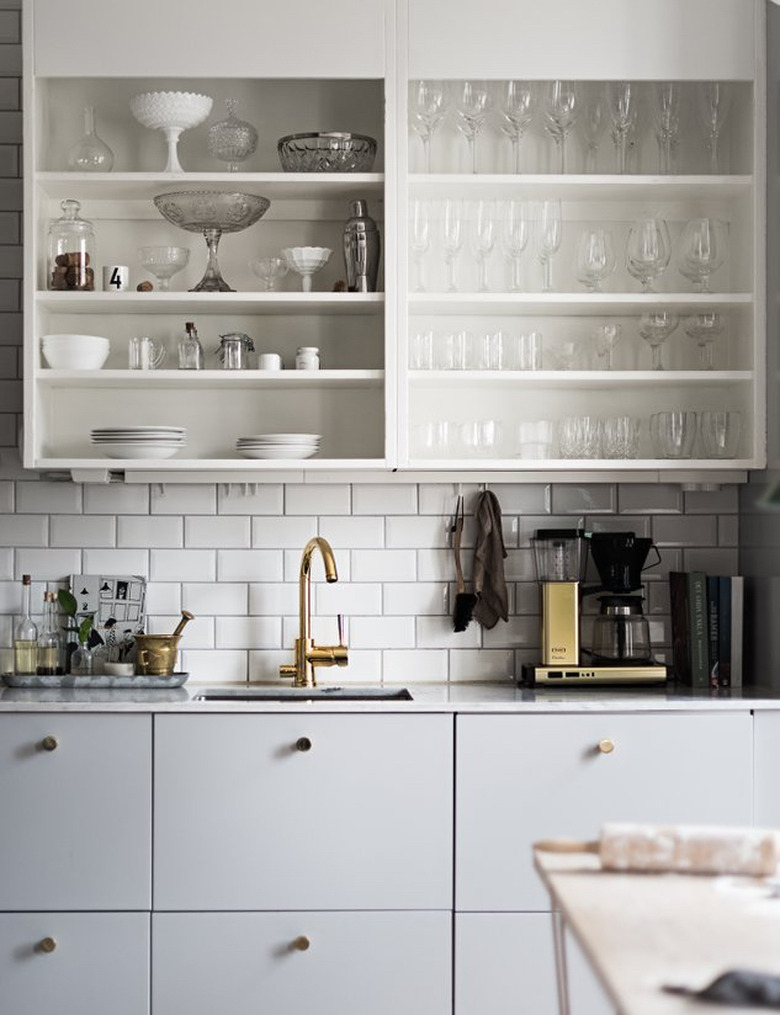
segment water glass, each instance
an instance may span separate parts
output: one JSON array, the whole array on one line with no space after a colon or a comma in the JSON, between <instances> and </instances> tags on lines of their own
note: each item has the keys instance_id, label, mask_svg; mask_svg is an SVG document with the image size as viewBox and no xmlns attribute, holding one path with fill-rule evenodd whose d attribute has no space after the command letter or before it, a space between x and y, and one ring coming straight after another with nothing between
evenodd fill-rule
<instances>
[{"instance_id":1,"label":"water glass","mask_svg":"<svg viewBox=\"0 0 780 1015\"><path fill-rule=\"evenodd\" d=\"M602 422L602 456L607 459L634 459L638 457L640 425L639 419L629 416L607 417Z\"/></svg>"},{"instance_id":2,"label":"water glass","mask_svg":"<svg viewBox=\"0 0 780 1015\"><path fill-rule=\"evenodd\" d=\"M466 342L467 334L464 330L459 332L447 332L441 335L435 335L433 343L433 368L437 370L462 370L466 368Z\"/></svg>"},{"instance_id":3,"label":"water glass","mask_svg":"<svg viewBox=\"0 0 780 1015\"><path fill-rule=\"evenodd\" d=\"M527 371L542 370L542 334L538 332L529 332L518 336L516 342L516 348L515 369Z\"/></svg>"},{"instance_id":4,"label":"water glass","mask_svg":"<svg viewBox=\"0 0 780 1015\"><path fill-rule=\"evenodd\" d=\"M517 431L519 457L526 459L548 459L552 457L552 448L554 432L554 426L551 420L538 420L534 421L523 421L518 424Z\"/></svg>"},{"instance_id":5,"label":"water glass","mask_svg":"<svg viewBox=\"0 0 780 1015\"><path fill-rule=\"evenodd\" d=\"M672 459L686 459L691 457L697 428L697 413L693 411L668 411L654 414L650 416L650 434L655 453L659 458Z\"/></svg>"},{"instance_id":6,"label":"water glass","mask_svg":"<svg viewBox=\"0 0 780 1015\"><path fill-rule=\"evenodd\" d=\"M164 346L148 337L131 337L128 344L129 368L137 370L150 370L157 369L163 365L167 355Z\"/></svg>"},{"instance_id":7,"label":"water glass","mask_svg":"<svg viewBox=\"0 0 780 1015\"><path fill-rule=\"evenodd\" d=\"M431 329L417 332L412 338L410 345L410 368L413 370L429 370L433 369L433 349L434 335Z\"/></svg>"},{"instance_id":8,"label":"water glass","mask_svg":"<svg viewBox=\"0 0 780 1015\"><path fill-rule=\"evenodd\" d=\"M445 458L452 452L457 425L447 421L429 421L414 427L413 431L416 447L419 453L432 457Z\"/></svg>"},{"instance_id":9,"label":"water glass","mask_svg":"<svg viewBox=\"0 0 780 1015\"><path fill-rule=\"evenodd\" d=\"M496 457L497 449L500 443L502 434L502 426L500 421L493 419L485 419L466 422L461 425L460 436L465 454L476 457Z\"/></svg>"},{"instance_id":10,"label":"water glass","mask_svg":"<svg viewBox=\"0 0 780 1015\"><path fill-rule=\"evenodd\" d=\"M735 458L741 430L741 413L733 411L703 411L700 416L700 434L704 457L718 459Z\"/></svg>"},{"instance_id":11,"label":"water glass","mask_svg":"<svg viewBox=\"0 0 780 1015\"><path fill-rule=\"evenodd\" d=\"M561 458L573 459L599 458L601 451L601 424L598 418L591 416L572 416L561 419L559 426L559 452Z\"/></svg>"}]
</instances>

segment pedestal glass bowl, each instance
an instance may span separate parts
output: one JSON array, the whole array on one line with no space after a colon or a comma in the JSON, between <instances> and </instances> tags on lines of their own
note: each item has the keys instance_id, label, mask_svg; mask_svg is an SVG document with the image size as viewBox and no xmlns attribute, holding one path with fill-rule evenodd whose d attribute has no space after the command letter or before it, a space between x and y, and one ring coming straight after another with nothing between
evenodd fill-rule
<instances>
[{"instance_id":1,"label":"pedestal glass bowl","mask_svg":"<svg viewBox=\"0 0 780 1015\"><path fill-rule=\"evenodd\" d=\"M164 131L168 144L168 159L164 172L183 172L177 153L178 139L183 131L197 126L207 118L211 110L213 101L211 97L199 93L172 91L139 93L130 100L130 108L133 115L143 126Z\"/></svg>"},{"instance_id":2,"label":"pedestal glass bowl","mask_svg":"<svg viewBox=\"0 0 780 1015\"><path fill-rule=\"evenodd\" d=\"M300 133L282 137L276 145L282 167L285 172L371 172L377 150L377 141L368 136L346 132L323 132L319 133Z\"/></svg>"},{"instance_id":3,"label":"pedestal glass bowl","mask_svg":"<svg viewBox=\"0 0 780 1015\"><path fill-rule=\"evenodd\" d=\"M302 276L302 292L312 292L312 275L321 269L328 261L332 252L329 248L305 246L305 247L284 248L283 253L290 268Z\"/></svg>"},{"instance_id":4,"label":"pedestal glass bowl","mask_svg":"<svg viewBox=\"0 0 780 1015\"><path fill-rule=\"evenodd\" d=\"M190 256L189 248L174 246L143 246L138 249L139 262L143 268L157 279L159 291L168 291L170 287L170 279L176 274L187 266Z\"/></svg>"},{"instance_id":5,"label":"pedestal glass bowl","mask_svg":"<svg viewBox=\"0 0 780 1015\"><path fill-rule=\"evenodd\" d=\"M267 256L250 261L249 264L255 275L263 282L265 291L276 291L279 282L289 273L289 265L285 257Z\"/></svg>"},{"instance_id":6,"label":"pedestal glass bowl","mask_svg":"<svg viewBox=\"0 0 780 1015\"><path fill-rule=\"evenodd\" d=\"M188 231L203 233L208 249L208 262L203 278L191 291L234 291L223 278L217 260L217 250L222 234L242 231L254 224L261 218L270 206L270 201L262 196L239 192L193 191L183 191L159 195L154 198L154 204L163 217L173 224Z\"/></svg>"}]
</instances>

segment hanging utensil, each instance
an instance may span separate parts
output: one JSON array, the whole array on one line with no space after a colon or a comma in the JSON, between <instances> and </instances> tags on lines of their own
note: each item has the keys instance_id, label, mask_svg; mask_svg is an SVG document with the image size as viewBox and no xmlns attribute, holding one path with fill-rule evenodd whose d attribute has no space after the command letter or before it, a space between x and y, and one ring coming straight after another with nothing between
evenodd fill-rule
<instances>
[{"instance_id":1,"label":"hanging utensil","mask_svg":"<svg viewBox=\"0 0 780 1015\"><path fill-rule=\"evenodd\" d=\"M465 504L463 495L459 495L456 504L456 510L451 531L453 535L453 550L455 565L457 585L453 616L454 628L455 632L461 632L466 630L472 618L473 610L477 600L477 596L467 592L461 561L461 543L464 524Z\"/></svg>"}]
</instances>

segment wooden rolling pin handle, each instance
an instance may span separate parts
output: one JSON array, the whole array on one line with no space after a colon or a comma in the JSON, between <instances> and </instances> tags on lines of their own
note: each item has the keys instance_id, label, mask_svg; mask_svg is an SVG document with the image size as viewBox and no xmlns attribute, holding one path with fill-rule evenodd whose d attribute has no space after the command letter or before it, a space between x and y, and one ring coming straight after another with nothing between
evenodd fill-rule
<instances>
[{"instance_id":1,"label":"wooden rolling pin handle","mask_svg":"<svg viewBox=\"0 0 780 1015\"><path fill-rule=\"evenodd\" d=\"M596 841L584 841L560 839L555 839L551 840L541 840L534 843L533 848L538 851L563 854L586 853L600 854L600 842Z\"/></svg>"}]
</instances>

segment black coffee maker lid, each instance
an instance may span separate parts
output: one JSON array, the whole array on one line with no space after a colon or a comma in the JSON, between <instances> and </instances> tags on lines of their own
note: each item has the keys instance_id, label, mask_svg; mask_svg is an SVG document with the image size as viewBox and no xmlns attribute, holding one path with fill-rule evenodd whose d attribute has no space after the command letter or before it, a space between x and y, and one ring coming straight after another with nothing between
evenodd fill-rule
<instances>
[{"instance_id":1,"label":"black coffee maker lid","mask_svg":"<svg viewBox=\"0 0 780 1015\"><path fill-rule=\"evenodd\" d=\"M585 530L577 528L573 529L554 529L537 529L533 538L539 540L572 539L585 538L586 534Z\"/></svg>"}]
</instances>

